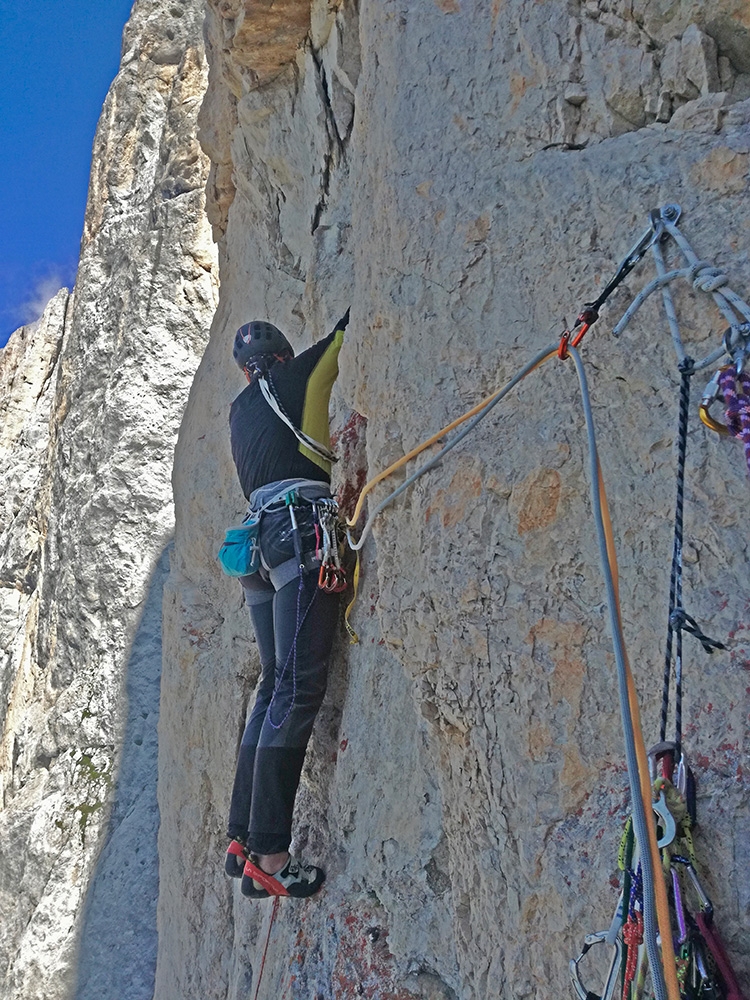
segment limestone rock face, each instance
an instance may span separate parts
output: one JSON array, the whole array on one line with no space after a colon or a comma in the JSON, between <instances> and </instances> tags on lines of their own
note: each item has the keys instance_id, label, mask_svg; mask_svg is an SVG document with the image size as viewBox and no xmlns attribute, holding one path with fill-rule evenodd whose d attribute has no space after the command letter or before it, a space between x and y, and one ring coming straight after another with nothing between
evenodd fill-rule
<instances>
[{"instance_id":1,"label":"limestone rock face","mask_svg":"<svg viewBox=\"0 0 750 1000\"><path fill-rule=\"evenodd\" d=\"M138 0L124 35L123 64L107 98L94 144L92 177L75 296L60 292L37 324L14 333L0 360L0 443L3 495L0 523L0 594L2 742L0 746L0 925L0 993L9 1000L54 1000L72 997L152 998L156 955L157 864L156 737L161 659L161 592L173 527L170 473L176 432L217 298L216 261L203 204L208 164L196 141L196 118L207 75L202 40L203 5L196 0Z\"/></svg>"},{"instance_id":2,"label":"limestone rock face","mask_svg":"<svg viewBox=\"0 0 750 1000\"><path fill-rule=\"evenodd\" d=\"M212 161L207 207L220 250L221 299L180 431L174 475L177 522L171 573L165 594L165 651L160 724L160 865L158 998L240 999L256 993L271 904L248 904L223 875L224 831L235 757L259 664L238 588L221 576L214 555L225 528L244 508L227 444L226 410L243 383L230 358L234 329L249 318L268 317L302 347L325 334L349 303L353 308L333 413L342 452L338 485L346 494L507 380L598 294L659 204L680 203L683 229L700 256L720 264L739 293L750 294L747 181L750 147L746 6L739 2L547 3L428 0L415 4L345 0L290 4L282 26L266 4L210 1L205 25L211 77L200 120L202 142ZM580 394L572 365L554 361L535 373L431 473L383 515L365 551L354 648L343 635L334 655L327 699L310 746L298 809L296 845L329 871L324 893L304 905L283 903L271 935L261 994L281 997L516 998L567 995L568 964L588 932L608 925L616 902L617 849L629 802L605 599L592 521ZM750 954L742 927L748 911L747 646L747 478L739 445L706 431L696 413L704 376L696 376L689 426L685 607L728 651L708 656L686 635L684 733L699 781L699 851L729 949L742 973L750 971ZM623 615L649 742L657 740L675 484L678 374L666 320L653 299L617 342L608 331L654 270L649 257L613 296L583 347L619 551ZM708 298L685 285L674 291L686 345L697 357L719 342L725 323Z\"/></svg>"},{"instance_id":3,"label":"limestone rock face","mask_svg":"<svg viewBox=\"0 0 750 1000\"><path fill-rule=\"evenodd\" d=\"M339 494L348 508L366 480L503 384L595 299L658 205L679 203L682 229L701 258L721 266L734 290L750 298L750 21L743 0L605 2L313 0L138 0L123 38L123 61L98 129L76 292L60 292L37 325L17 332L0 358L0 599L2 740L0 744L0 968L8 1000L243 1000L256 995L272 904L247 902L223 874L224 830L236 755L259 666L239 588L221 575L214 553L244 506L228 447L227 406L244 383L230 356L237 325L265 316L303 349L353 307L332 413ZM354 647L341 629L298 800L294 846L329 872L324 892L306 903L283 902L271 931L260 997L485 1000L568 995L567 967L588 932L608 925L617 900L617 847L630 804L605 596L594 534L580 392L572 364L552 360L530 375L472 434L382 515L364 551ZM684 742L699 781L697 849L722 932L742 980L750 975L748 803L747 478L740 446L703 428L696 403L711 370L695 377L689 418L684 559L684 608L728 648L708 656L690 635L684 637ZM623 620L648 743L657 740L672 537L679 374L664 313L654 296L617 341L609 330L655 269L648 256L616 291L582 346L618 549ZM698 357L719 343L726 323L709 297L684 283L673 289L687 350ZM372 506L403 480L402 472L373 491Z\"/></svg>"}]
</instances>

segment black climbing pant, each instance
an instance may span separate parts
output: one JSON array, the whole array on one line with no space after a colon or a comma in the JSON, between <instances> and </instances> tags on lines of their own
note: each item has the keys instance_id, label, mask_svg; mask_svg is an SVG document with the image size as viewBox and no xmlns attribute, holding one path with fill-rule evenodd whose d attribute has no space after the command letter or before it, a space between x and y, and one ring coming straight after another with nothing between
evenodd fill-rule
<instances>
[{"instance_id":1,"label":"black climbing pant","mask_svg":"<svg viewBox=\"0 0 750 1000\"><path fill-rule=\"evenodd\" d=\"M339 596L318 589L318 566L299 572L289 511L283 509L261 515L260 547L267 567L282 568L293 559L294 577L286 582L276 579L277 590L265 570L241 579L257 640L261 663L261 675L256 698L240 744L227 831L228 835L243 840L254 854L277 854L289 849L294 802L309 738L326 689L328 663L338 616ZM295 507L302 553L309 557L315 550L315 529L311 507Z\"/></svg>"}]
</instances>

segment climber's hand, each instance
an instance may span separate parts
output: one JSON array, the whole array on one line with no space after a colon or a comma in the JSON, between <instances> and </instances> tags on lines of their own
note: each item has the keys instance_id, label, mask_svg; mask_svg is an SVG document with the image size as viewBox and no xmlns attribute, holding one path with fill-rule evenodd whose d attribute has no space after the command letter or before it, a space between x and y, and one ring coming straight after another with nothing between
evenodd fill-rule
<instances>
[{"instance_id":1,"label":"climber's hand","mask_svg":"<svg viewBox=\"0 0 750 1000\"><path fill-rule=\"evenodd\" d=\"M348 308L343 316L336 325L335 330L345 330L349 322L350 314L350 308Z\"/></svg>"}]
</instances>

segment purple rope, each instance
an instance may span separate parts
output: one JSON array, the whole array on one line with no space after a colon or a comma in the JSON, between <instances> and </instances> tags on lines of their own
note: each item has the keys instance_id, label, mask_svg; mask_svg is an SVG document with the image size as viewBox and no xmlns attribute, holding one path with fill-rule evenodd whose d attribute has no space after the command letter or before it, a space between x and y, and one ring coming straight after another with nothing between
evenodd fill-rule
<instances>
[{"instance_id":1,"label":"purple rope","mask_svg":"<svg viewBox=\"0 0 750 1000\"><path fill-rule=\"evenodd\" d=\"M749 473L750 471L750 375L744 372L738 374L731 368L720 373L719 386L725 400L727 427L730 433L742 441Z\"/></svg>"}]
</instances>

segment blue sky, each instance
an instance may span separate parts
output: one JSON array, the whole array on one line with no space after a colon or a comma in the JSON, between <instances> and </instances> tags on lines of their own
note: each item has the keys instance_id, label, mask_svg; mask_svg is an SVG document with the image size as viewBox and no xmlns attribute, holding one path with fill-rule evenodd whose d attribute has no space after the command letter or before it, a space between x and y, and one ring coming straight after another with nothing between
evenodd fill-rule
<instances>
[{"instance_id":1,"label":"blue sky","mask_svg":"<svg viewBox=\"0 0 750 1000\"><path fill-rule=\"evenodd\" d=\"M15 328L38 317L42 306L60 286L73 284L82 231L94 133L107 91L118 69L122 32L134 0L0 0L0 347Z\"/></svg>"}]
</instances>

